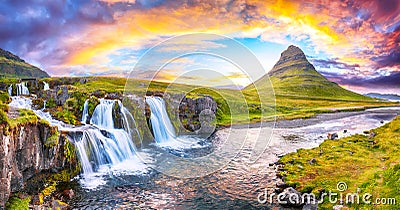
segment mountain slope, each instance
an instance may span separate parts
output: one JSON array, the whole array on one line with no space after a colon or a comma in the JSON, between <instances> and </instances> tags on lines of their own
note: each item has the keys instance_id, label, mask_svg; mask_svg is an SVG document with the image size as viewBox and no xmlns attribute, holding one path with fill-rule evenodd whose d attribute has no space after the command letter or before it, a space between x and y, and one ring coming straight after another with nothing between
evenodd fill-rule
<instances>
[{"instance_id":1,"label":"mountain slope","mask_svg":"<svg viewBox=\"0 0 400 210\"><path fill-rule=\"evenodd\" d=\"M31 78L41 78L50 77L46 72L26 62L17 56L8 51L4 50L0 48L0 75L3 75L7 77Z\"/></svg>"},{"instance_id":2,"label":"mountain slope","mask_svg":"<svg viewBox=\"0 0 400 210\"><path fill-rule=\"evenodd\" d=\"M267 84L268 76L271 81L276 95L279 96L289 96L313 98L339 99L342 100L372 100L371 98L352 92L341 87L335 83L328 80L315 70L314 66L309 62L301 49L295 46L289 46L288 49L283 52L279 60L268 74L264 76L255 82L256 86L263 88L268 86ZM255 87L253 86L249 86L244 89L249 91Z\"/></svg>"}]
</instances>

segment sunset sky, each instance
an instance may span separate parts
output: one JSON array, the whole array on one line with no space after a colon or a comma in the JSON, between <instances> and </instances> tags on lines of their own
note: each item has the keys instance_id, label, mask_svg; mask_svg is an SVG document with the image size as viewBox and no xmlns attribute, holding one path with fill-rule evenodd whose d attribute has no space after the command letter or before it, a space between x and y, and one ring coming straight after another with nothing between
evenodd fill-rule
<instances>
[{"instance_id":1,"label":"sunset sky","mask_svg":"<svg viewBox=\"0 0 400 210\"><path fill-rule=\"evenodd\" d=\"M250 49L268 72L279 58L281 52L292 44L300 47L317 70L329 79L346 88L362 93L371 92L400 93L400 0L292 0L235 1L231 0L214 1L114 0L84 0L80 1L66 0L39 0L35 1L17 0L2 0L0 6L0 47L13 53L48 72L51 76L74 76L103 75L126 76L145 52L156 44L174 36L197 32L219 34L235 39ZM236 79L239 85L246 85L247 80L231 71L229 66L219 64L222 72ZM182 73L185 69L171 65L161 78L166 81ZM194 60L187 58L178 62L189 66ZM208 40L208 44L218 44L212 40ZM197 47L193 43L185 47Z\"/></svg>"}]
</instances>

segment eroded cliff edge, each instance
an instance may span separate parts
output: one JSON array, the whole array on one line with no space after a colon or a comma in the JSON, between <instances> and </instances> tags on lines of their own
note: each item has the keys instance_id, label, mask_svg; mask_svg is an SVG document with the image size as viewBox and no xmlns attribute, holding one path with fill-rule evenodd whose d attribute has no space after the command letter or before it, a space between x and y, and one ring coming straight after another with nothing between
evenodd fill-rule
<instances>
[{"instance_id":1,"label":"eroded cliff edge","mask_svg":"<svg viewBox=\"0 0 400 210\"><path fill-rule=\"evenodd\" d=\"M68 181L79 173L79 166L75 154L74 147L65 135L59 134L56 127L49 126L46 122L39 121L37 122L30 122L13 127L4 124L0 125L0 155L0 209L5 207L7 200L14 194L20 192L25 192L31 196L31 199L37 199L39 205L48 195L42 193L46 186L51 182L56 184L61 181Z\"/></svg>"}]
</instances>

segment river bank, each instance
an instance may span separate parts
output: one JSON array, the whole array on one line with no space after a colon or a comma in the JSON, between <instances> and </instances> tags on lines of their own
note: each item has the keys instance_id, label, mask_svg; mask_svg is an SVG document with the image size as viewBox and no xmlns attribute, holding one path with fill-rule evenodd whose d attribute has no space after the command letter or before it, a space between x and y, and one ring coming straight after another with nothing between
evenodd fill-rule
<instances>
[{"instance_id":1,"label":"river bank","mask_svg":"<svg viewBox=\"0 0 400 210\"><path fill-rule=\"evenodd\" d=\"M376 209L380 208L389 209L398 209L400 198L398 195L398 185L400 168L399 164L400 154L397 149L399 145L400 134L399 117L397 117L389 122L385 121L381 126L374 129L367 129L363 132L335 140L328 140L324 141L316 147L312 147L309 149L299 149L280 158L278 165L282 168L277 172L284 182L286 186L290 186L302 193L311 193L317 197L322 203L318 206L324 209L336 209L347 208L356 209L361 208ZM327 195L335 193L338 195L345 195L342 199L336 196L333 201L328 199ZM359 200L349 199L345 196L349 194L356 194ZM389 109L385 110L371 110L372 113L383 113ZM396 109L396 115L400 114ZM363 196L367 195L367 201ZM363 120L360 124L365 123Z\"/></svg>"}]
</instances>

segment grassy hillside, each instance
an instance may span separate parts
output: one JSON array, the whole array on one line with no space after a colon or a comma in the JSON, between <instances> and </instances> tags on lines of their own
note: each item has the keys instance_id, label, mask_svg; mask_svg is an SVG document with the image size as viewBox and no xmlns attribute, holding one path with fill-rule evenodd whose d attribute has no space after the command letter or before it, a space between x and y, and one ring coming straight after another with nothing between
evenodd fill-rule
<instances>
[{"instance_id":1,"label":"grassy hillside","mask_svg":"<svg viewBox=\"0 0 400 210\"><path fill-rule=\"evenodd\" d=\"M50 77L46 72L26 62L17 56L9 52L2 49L0 49L0 76L5 77L31 78L41 78Z\"/></svg>"},{"instance_id":2,"label":"grassy hillside","mask_svg":"<svg viewBox=\"0 0 400 210\"><path fill-rule=\"evenodd\" d=\"M358 187L361 195L365 193L372 193L372 203L377 198L396 198L396 205L374 205L359 203L361 204L344 204L354 209L400 209L400 197L399 193L400 185L400 163L399 165L400 152L398 149L400 145L400 118L398 117L391 122L379 128L372 130L376 135L356 135L336 140L327 140L321 144L318 148L310 149L301 149L294 153L288 154L279 161L284 164L284 169L281 173L287 183L304 192L312 192L319 195L324 191L338 192L336 186L338 182L345 182L348 187L344 194L357 192ZM334 204L330 203L326 197L323 204L319 205L323 209L331 209ZM315 159L314 163L310 164L311 159Z\"/></svg>"}]
</instances>

